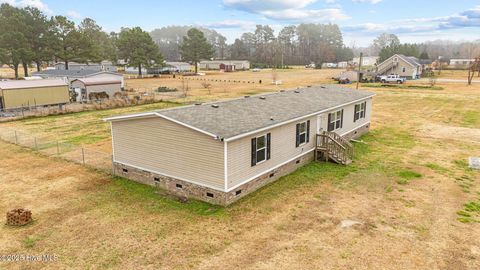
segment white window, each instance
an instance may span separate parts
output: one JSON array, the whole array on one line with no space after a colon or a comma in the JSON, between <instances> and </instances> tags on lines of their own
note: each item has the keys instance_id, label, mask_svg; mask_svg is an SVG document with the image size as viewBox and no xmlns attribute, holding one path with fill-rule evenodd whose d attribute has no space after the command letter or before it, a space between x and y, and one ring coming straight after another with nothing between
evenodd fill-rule
<instances>
[{"instance_id":1,"label":"white window","mask_svg":"<svg viewBox=\"0 0 480 270\"><path fill-rule=\"evenodd\" d=\"M262 135L264 136L257 137L256 140L256 164L258 164L266 160L266 135Z\"/></svg>"},{"instance_id":2,"label":"white window","mask_svg":"<svg viewBox=\"0 0 480 270\"><path fill-rule=\"evenodd\" d=\"M356 122L358 120L366 117L366 102L362 102L364 103L357 104L355 105L354 114L354 122Z\"/></svg>"},{"instance_id":3,"label":"white window","mask_svg":"<svg viewBox=\"0 0 480 270\"><path fill-rule=\"evenodd\" d=\"M342 128L343 124L343 109L329 114L328 119L329 117L328 130L329 131L334 131L334 130Z\"/></svg>"},{"instance_id":4,"label":"white window","mask_svg":"<svg viewBox=\"0 0 480 270\"><path fill-rule=\"evenodd\" d=\"M307 122L303 122L299 124L299 144L301 145L306 143L307 137Z\"/></svg>"},{"instance_id":5,"label":"white window","mask_svg":"<svg viewBox=\"0 0 480 270\"><path fill-rule=\"evenodd\" d=\"M251 166L254 166L265 161L270 159L270 154L271 134L269 133L264 135L256 137L251 139Z\"/></svg>"}]
</instances>

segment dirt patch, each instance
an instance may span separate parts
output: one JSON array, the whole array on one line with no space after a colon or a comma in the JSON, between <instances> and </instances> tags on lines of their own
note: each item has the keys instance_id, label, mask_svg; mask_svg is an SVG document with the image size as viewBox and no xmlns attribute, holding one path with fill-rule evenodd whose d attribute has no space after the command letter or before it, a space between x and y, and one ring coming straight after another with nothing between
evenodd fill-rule
<instances>
[{"instance_id":1,"label":"dirt patch","mask_svg":"<svg viewBox=\"0 0 480 270\"><path fill-rule=\"evenodd\" d=\"M418 130L419 136L439 139L452 140L456 140L471 143L480 144L480 129L476 128L457 127L438 124L430 123L429 124L425 124Z\"/></svg>"}]
</instances>

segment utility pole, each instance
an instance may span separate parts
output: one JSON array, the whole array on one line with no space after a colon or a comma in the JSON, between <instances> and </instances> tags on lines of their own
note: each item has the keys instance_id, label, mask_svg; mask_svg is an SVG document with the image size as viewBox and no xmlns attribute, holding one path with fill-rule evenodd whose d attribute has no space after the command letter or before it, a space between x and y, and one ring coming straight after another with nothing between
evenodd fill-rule
<instances>
[{"instance_id":1,"label":"utility pole","mask_svg":"<svg viewBox=\"0 0 480 270\"><path fill-rule=\"evenodd\" d=\"M361 70L363 58L363 54L361 51L359 61L358 73L358 76L357 81L356 88L358 91L359 85L359 84L361 77Z\"/></svg>"}]
</instances>

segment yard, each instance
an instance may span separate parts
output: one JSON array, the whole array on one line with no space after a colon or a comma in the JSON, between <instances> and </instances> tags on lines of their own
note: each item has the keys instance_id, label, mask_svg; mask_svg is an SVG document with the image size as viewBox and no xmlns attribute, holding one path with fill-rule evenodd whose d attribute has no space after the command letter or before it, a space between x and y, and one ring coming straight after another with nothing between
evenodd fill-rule
<instances>
[{"instance_id":1,"label":"yard","mask_svg":"<svg viewBox=\"0 0 480 270\"><path fill-rule=\"evenodd\" d=\"M0 142L3 154L0 158L0 213L15 207L26 207L33 211L35 222L24 228L0 227L0 254L50 254L59 256L58 261L46 263L0 262L0 269L78 268L129 269L133 268L160 269L295 269L301 266L306 269L480 269L480 172L467 169L466 159L470 156L480 156L480 88L451 83L438 85L444 90L371 88L377 95L374 99L372 132L362 138L363 143L356 143L357 157L351 166L320 163L313 163L226 208L217 207L194 201L184 204L173 199L157 195L155 189L118 178L113 179L107 174L59 159L46 157L26 149ZM0 129L6 126L41 136L56 138L108 152L110 145L108 125L99 120L106 116L175 106L179 103L159 103L143 106L30 119L0 124ZM277 89L263 84L254 88L247 84L209 93L201 89L192 89L192 98L211 99ZM318 83L332 75L311 70L305 72L305 77L292 75L300 71L286 71L278 76L288 88ZM127 82L145 85L158 78ZM241 76L247 72L212 76ZM272 80L266 75L252 73L247 76L265 76L265 81ZM238 77L244 80L260 79L258 77ZM352 220L361 223L349 227Z\"/></svg>"}]
</instances>

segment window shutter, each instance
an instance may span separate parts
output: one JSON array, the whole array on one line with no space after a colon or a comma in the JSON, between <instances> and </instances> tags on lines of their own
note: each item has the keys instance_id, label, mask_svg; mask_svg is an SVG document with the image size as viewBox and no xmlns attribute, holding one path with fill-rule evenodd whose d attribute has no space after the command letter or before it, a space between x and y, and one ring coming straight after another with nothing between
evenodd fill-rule
<instances>
[{"instance_id":1,"label":"window shutter","mask_svg":"<svg viewBox=\"0 0 480 270\"><path fill-rule=\"evenodd\" d=\"M307 124L306 129L306 140L307 144L309 142L310 132L310 120L308 120L306 126Z\"/></svg>"},{"instance_id":2,"label":"window shutter","mask_svg":"<svg viewBox=\"0 0 480 270\"><path fill-rule=\"evenodd\" d=\"M300 124L296 124L296 147L298 147L300 143Z\"/></svg>"},{"instance_id":3,"label":"window shutter","mask_svg":"<svg viewBox=\"0 0 480 270\"><path fill-rule=\"evenodd\" d=\"M268 133L266 137L266 159L268 160L270 159L270 155L271 151L270 152L271 146L271 133Z\"/></svg>"},{"instance_id":4,"label":"window shutter","mask_svg":"<svg viewBox=\"0 0 480 270\"><path fill-rule=\"evenodd\" d=\"M344 109L341 110L341 115L340 128L343 128L343 121Z\"/></svg>"},{"instance_id":5,"label":"window shutter","mask_svg":"<svg viewBox=\"0 0 480 270\"><path fill-rule=\"evenodd\" d=\"M366 116L367 108L367 102L364 102L364 107L363 118L367 117Z\"/></svg>"},{"instance_id":6,"label":"window shutter","mask_svg":"<svg viewBox=\"0 0 480 270\"><path fill-rule=\"evenodd\" d=\"M256 138L252 138L251 143L251 166L255 166L256 164Z\"/></svg>"},{"instance_id":7,"label":"window shutter","mask_svg":"<svg viewBox=\"0 0 480 270\"><path fill-rule=\"evenodd\" d=\"M335 127L335 123L332 123L332 114L330 114L332 113L328 114L328 129L326 130L331 131L332 131L336 128L333 127Z\"/></svg>"}]
</instances>

